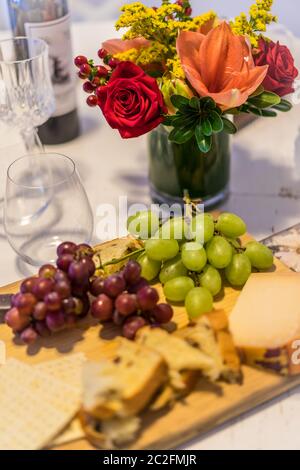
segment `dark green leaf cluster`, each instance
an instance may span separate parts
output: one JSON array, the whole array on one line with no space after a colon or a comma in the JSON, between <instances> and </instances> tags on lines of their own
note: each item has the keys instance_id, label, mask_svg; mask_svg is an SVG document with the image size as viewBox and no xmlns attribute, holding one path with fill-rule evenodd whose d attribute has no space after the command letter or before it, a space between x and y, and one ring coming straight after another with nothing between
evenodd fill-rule
<instances>
[{"instance_id":1,"label":"dark green leaf cluster","mask_svg":"<svg viewBox=\"0 0 300 470\"><path fill-rule=\"evenodd\" d=\"M174 127L169 136L169 140L178 144L184 144L194 137L201 153L207 153L211 150L213 135L224 131L230 134L234 134L237 130L234 124L222 114L222 110L218 107L213 99L209 97L203 97L201 98L193 97L189 99L180 95L173 95L171 98L172 103L177 110L176 114L172 116L165 116L164 125Z\"/></svg>"}]
</instances>

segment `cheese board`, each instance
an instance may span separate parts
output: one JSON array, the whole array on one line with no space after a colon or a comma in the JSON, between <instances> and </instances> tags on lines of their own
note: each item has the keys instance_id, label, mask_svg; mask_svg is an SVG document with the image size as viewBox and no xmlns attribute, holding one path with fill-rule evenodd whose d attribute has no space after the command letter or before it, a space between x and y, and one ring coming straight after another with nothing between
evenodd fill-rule
<instances>
[{"instance_id":1,"label":"cheese board","mask_svg":"<svg viewBox=\"0 0 300 470\"><path fill-rule=\"evenodd\" d=\"M243 366L244 381L242 385L235 384L231 385L223 383L212 384L204 380L200 380L195 390L183 400L176 402L173 408L155 412L145 411L142 416L143 425L138 437L127 449L166 449L173 448L191 438L203 434L267 401L272 399L300 384L300 375L292 377L284 377L249 367ZM115 327L103 326L94 321L92 325L83 322L80 328L58 333L49 338L42 338L32 345L25 346L14 339L12 331L5 324L0 324L0 339L6 344L6 357L18 359L28 364L37 364L42 362L60 358L78 352L84 353L88 359L96 361L109 354L116 334ZM216 309L223 309L229 316L239 296L240 290L225 285L223 291L217 298L214 305ZM174 322L179 329L187 325L188 319L184 306L176 305L174 309ZM55 449L76 449L81 450L93 448L87 440L81 439L70 443L56 446ZM101 245L95 248L109 257L113 251L122 241L115 240ZM18 282L0 288L0 294L16 293L20 283ZM277 259L272 272L289 272L288 268ZM162 299L164 298L161 285L157 284L157 288ZM248 241L251 237L247 235L243 237L243 242Z\"/></svg>"}]
</instances>

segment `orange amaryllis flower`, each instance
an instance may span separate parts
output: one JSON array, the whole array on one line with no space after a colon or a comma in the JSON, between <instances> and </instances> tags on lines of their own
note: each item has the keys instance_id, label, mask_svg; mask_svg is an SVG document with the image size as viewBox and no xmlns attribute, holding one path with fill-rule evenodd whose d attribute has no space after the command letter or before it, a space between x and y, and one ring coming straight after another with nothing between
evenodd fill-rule
<instances>
[{"instance_id":1,"label":"orange amaryllis flower","mask_svg":"<svg viewBox=\"0 0 300 470\"><path fill-rule=\"evenodd\" d=\"M103 42L102 46L109 54L114 55L116 54L125 52L131 49L136 49L138 50L144 47L149 47L151 43L146 39L142 37L138 38L136 38L131 40L113 39L108 40L104 42Z\"/></svg>"},{"instance_id":2,"label":"orange amaryllis flower","mask_svg":"<svg viewBox=\"0 0 300 470\"><path fill-rule=\"evenodd\" d=\"M206 35L196 32L182 31L177 40L177 50L187 79L200 96L210 96L224 111L241 105L246 102L248 98L259 86L263 82L268 70L268 66L255 66L252 55L250 45L245 37L234 35L230 27L226 22L222 22L220 25L213 29Z\"/></svg>"}]
</instances>

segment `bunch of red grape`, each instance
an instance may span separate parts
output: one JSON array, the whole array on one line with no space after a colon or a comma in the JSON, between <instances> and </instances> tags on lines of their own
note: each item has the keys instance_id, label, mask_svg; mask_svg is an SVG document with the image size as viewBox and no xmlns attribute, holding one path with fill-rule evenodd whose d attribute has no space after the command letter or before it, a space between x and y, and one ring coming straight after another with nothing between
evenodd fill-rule
<instances>
[{"instance_id":1,"label":"bunch of red grape","mask_svg":"<svg viewBox=\"0 0 300 470\"><path fill-rule=\"evenodd\" d=\"M141 277L141 266L135 261L130 260L126 265L122 271L116 274L111 275L105 279L97 278L92 282L90 292L97 298L92 302L91 309L92 316L103 322L113 322L118 326L122 326L122 334L129 339L134 339L137 331L141 328L148 324L161 325L169 322L173 316L173 309L169 304L163 303L158 304L159 298L157 290L149 285L147 281Z\"/></svg>"},{"instance_id":2,"label":"bunch of red grape","mask_svg":"<svg viewBox=\"0 0 300 470\"><path fill-rule=\"evenodd\" d=\"M84 244L77 245L71 242L63 242L57 249L58 258L55 266L48 264L41 267L37 277L30 277L22 282L20 290L12 299L12 308L6 313L5 320L8 326L12 328L15 334L20 336L21 340L27 344L33 343L39 336L47 337L54 332L73 327L77 324L79 320L86 316L90 309L90 302L88 294L90 287L90 278L95 274L95 265L92 258L94 253L93 249L88 245Z\"/></svg>"}]
</instances>

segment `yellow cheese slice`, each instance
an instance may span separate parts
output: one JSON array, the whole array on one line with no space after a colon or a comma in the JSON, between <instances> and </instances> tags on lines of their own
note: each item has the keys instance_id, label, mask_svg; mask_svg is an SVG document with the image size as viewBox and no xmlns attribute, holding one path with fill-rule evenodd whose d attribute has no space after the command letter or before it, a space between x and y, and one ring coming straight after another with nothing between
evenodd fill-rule
<instances>
[{"instance_id":1,"label":"yellow cheese slice","mask_svg":"<svg viewBox=\"0 0 300 470\"><path fill-rule=\"evenodd\" d=\"M235 344L242 352L246 363L253 366L258 366L284 374L294 374L300 372L300 366L294 361L295 357L293 347L294 341L300 338L300 273L262 273L252 274L240 295L229 319L230 330Z\"/></svg>"}]
</instances>

